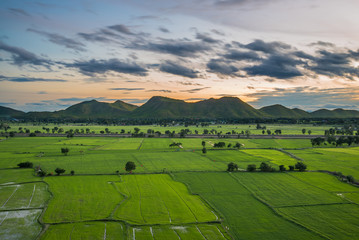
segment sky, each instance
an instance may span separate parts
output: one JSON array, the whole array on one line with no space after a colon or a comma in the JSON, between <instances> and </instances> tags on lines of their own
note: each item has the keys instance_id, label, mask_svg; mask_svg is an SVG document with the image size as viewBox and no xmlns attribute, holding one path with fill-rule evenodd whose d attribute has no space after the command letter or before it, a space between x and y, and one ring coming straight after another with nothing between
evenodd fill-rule
<instances>
[{"instance_id":1,"label":"sky","mask_svg":"<svg viewBox=\"0 0 359 240\"><path fill-rule=\"evenodd\" d=\"M119 99L132 104L141 105L153 96L163 96L190 101L227 96L238 97L256 108L276 104L312 111L322 108L332 109L339 108L359 110L359 13L359 1L355 0L190 0L173 1L169 0L61 0L0 0L0 105L24 111L51 111L63 109L80 102L93 99L110 103Z\"/></svg>"}]
</instances>

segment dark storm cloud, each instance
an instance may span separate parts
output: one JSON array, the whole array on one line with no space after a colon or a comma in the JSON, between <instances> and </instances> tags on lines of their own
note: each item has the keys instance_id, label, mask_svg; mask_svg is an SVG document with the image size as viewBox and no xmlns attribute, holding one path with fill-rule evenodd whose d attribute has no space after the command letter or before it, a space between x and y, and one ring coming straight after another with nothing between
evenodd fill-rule
<instances>
[{"instance_id":1,"label":"dark storm cloud","mask_svg":"<svg viewBox=\"0 0 359 240\"><path fill-rule=\"evenodd\" d=\"M59 79L52 79L40 78L36 78L18 77L10 77L0 76L0 81L20 82L22 83L31 82L67 82L67 80Z\"/></svg>"},{"instance_id":2,"label":"dark storm cloud","mask_svg":"<svg viewBox=\"0 0 359 240\"><path fill-rule=\"evenodd\" d=\"M244 51L233 50L229 50L227 54L226 54L222 56L228 59L240 61L244 60L249 61L257 61L261 59L259 55L256 52L252 51L248 51L244 52Z\"/></svg>"},{"instance_id":3,"label":"dark storm cloud","mask_svg":"<svg viewBox=\"0 0 359 240\"><path fill-rule=\"evenodd\" d=\"M27 31L33 32L41 35L47 37L49 41L55 44L71 49L78 51L86 51L85 46L84 44L78 41L62 36L58 34L45 32L46 31L41 31L34 29L27 29Z\"/></svg>"},{"instance_id":4,"label":"dark storm cloud","mask_svg":"<svg viewBox=\"0 0 359 240\"><path fill-rule=\"evenodd\" d=\"M292 58L290 55L278 54L272 54L267 59L263 60L261 64L247 67L243 68L247 73L248 75L255 76L267 76L276 78L281 79L287 79L300 76L304 76L302 72L296 68L304 62Z\"/></svg>"},{"instance_id":5,"label":"dark storm cloud","mask_svg":"<svg viewBox=\"0 0 359 240\"><path fill-rule=\"evenodd\" d=\"M332 48L336 46L335 44L328 42L320 41L316 41L318 42L311 43L307 46L317 46L328 47L332 47Z\"/></svg>"},{"instance_id":6,"label":"dark storm cloud","mask_svg":"<svg viewBox=\"0 0 359 240\"><path fill-rule=\"evenodd\" d=\"M108 27L108 28L116 31L120 33L130 35L134 35L134 33L130 31L130 29L126 26L122 24L116 24L118 25L113 25Z\"/></svg>"},{"instance_id":7,"label":"dark storm cloud","mask_svg":"<svg viewBox=\"0 0 359 240\"><path fill-rule=\"evenodd\" d=\"M354 77L359 77L359 68L352 66L352 60L359 60L359 52L350 51L348 52L331 52L324 50L320 50L317 53L320 55L314 59L314 65L308 68L318 74L330 76L331 77L336 76L345 77L351 79Z\"/></svg>"},{"instance_id":8,"label":"dark storm cloud","mask_svg":"<svg viewBox=\"0 0 359 240\"><path fill-rule=\"evenodd\" d=\"M288 50L292 48L291 46L285 43L276 41L272 42L265 42L262 40L257 39L257 40L245 45L241 44L239 44L241 47L255 51L259 51L265 53L271 54L277 52L285 50Z\"/></svg>"},{"instance_id":9,"label":"dark storm cloud","mask_svg":"<svg viewBox=\"0 0 359 240\"><path fill-rule=\"evenodd\" d=\"M235 73L239 71L239 70L240 69L232 65L229 64L231 63L218 59L212 59L207 63L207 67L209 70L211 72L223 75L234 76L238 75Z\"/></svg>"},{"instance_id":10,"label":"dark storm cloud","mask_svg":"<svg viewBox=\"0 0 359 240\"><path fill-rule=\"evenodd\" d=\"M32 53L22 48L8 45L0 41L0 50L10 53L12 56L13 64L16 65L21 66L27 64L31 65L46 66L48 67L51 63L51 61L43 59Z\"/></svg>"},{"instance_id":11,"label":"dark storm cloud","mask_svg":"<svg viewBox=\"0 0 359 240\"><path fill-rule=\"evenodd\" d=\"M20 15L27 16L27 17L31 16L29 13L22 9L16 8L9 8L8 10L14 14L16 15Z\"/></svg>"},{"instance_id":12,"label":"dark storm cloud","mask_svg":"<svg viewBox=\"0 0 359 240\"><path fill-rule=\"evenodd\" d=\"M127 47L139 50L144 50L156 52L169 54L182 57L195 57L198 53L202 53L207 51L211 49L208 45L200 41L193 42L193 41L178 39L180 40L172 39L163 39L157 42L133 43Z\"/></svg>"},{"instance_id":13,"label":"dark storm cloud","mask_svg":"<svg viewBox=\"0 0 359 240\"><path fill-rule=\"evenodd\" d=\"M196 39L202 40L203 42L210 43L216 43L220 42L219 40L212 38L209 34L203 33L201 33L197 32L196 35Z\"/></svg>"},{"instance_id":14,"label":"dark storm cloud","mask_svg":"<svg viewBox=\"0 0 359 240\"><path fill-rule=\"evenodd\" d=\"M170 30L166 29L168 28L163 27L159 27L159 30L164 33L170 33Z\"/></svg>"},{"instance_id":15,"label":"dark storm cloud","mask_svg":"<svg viewBox=\"0 0 359 240\"><path fill-rule=\"evenodd\" d=\"M176 63L171 61L167 61L160 65L160 71L170 73L176 75L182 76L190 78L197 78L199 72L181 65L178 63Z\"/></svg>"},{"instance_id":16,"label":"dark storm cloud","mask_svg":"<svg viewBox=\"0 0 359 240\"><path fill-rule=\"evenodd\" d=\"M109 88L109 90L125 91L136 91L143 90L146 88Z\"/></svg>"},{"instance_id":17,"label":"dark storm cloud","mask_svg":"<svg viewBox=\"0 0 359 240\"><path fill-rule=\"evenodd\" d=\"M68 67L77 68L82 74L90 76L94 76L96 74L103 74L109 71L113 71L115 72L129 74L139 76L146 76L148 71L147 69L141 66L136 63L128 61L124 62L118 59L98 60L93 59L88 61L77 61L71 64L64 64Z\"/></svg>"}]
</instances>

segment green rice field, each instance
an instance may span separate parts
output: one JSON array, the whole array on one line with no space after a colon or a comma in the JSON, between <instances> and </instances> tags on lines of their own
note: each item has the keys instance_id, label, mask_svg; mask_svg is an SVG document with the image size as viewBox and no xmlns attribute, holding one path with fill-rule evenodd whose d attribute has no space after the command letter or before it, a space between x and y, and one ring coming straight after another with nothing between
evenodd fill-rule
<instances>
[{"instance_id":1,"label":"green rice field","mask_svg":"<svg viewBox=\"0 0 359 240\"><path fill-rule=\"evenodd\" d=\"M359 234L359 188L351 184L341 181L335 176L326 172L341 172L344 176L352 175L355 179L359 179L359 146L336 148L332 146L312 148L309 139L259 139L173 138L65 137L17 137L0 140L0 239L56 239L191 239L356 239ZM262 162L269 164L276 172L246 172L248 164L254 164L258 168ZM283 165L287 169L301 160L308 167L306 172L291 171L279 172L279 166ZM34 168L47 172L46 177L39 177L33 169L19 169L16 164L27 161L32 162ZM239 172L227 173L227 166L231 162L238 164ZM130 173L125 170L125 164L129 161L134 162L137 168ZM216 127L222 131L240 127L249 129L248 125ZM294 126L281 126L288 131L302 131ZM58 177L55 172L56 167L65 169L65 173ZM218 149L212 145L221 141L227 146ZM68 155L61 153L61 148L69 148ZM202 140L207 148L207 153L202 153ZM238 142L242 145L239 150L232 148ZM99 130L105 126L90 126ZM134 126L126 127L126 131L133 130ZM180 146L169 147L174 142ZM153 125L153 129L165 129ZM321 131L320 127L311 131ZM33 129L39 126L27 126Z\"/></svg>"}]
</instances>

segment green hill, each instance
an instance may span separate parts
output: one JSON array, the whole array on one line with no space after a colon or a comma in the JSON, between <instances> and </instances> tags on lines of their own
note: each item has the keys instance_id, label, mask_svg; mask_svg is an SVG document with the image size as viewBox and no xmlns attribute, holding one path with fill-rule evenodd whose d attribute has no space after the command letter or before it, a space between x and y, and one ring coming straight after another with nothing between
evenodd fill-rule
<instances>
[{"instance_id":1,"label":"green hill","mask_svg":"<svg viewBox=\"0 0 359 240\"><path fill-rule=\"evenodd\" d=\"M311 113L310 114L312 118L359 118L359 111L353 110L346 110L339 108L337 109L332 110L322 109L318 110Z\"/></svg>"},{"instance_id":2,"label":"green hill","mask_svg":"<svg viewBox=\"0 0 359 240\"><path fill-rule=\"evenodd\" d=\"M258 110L269 117L274 118L296 118L294 119L303 118L310 118L310 114L307 112L303 110L297 108L293 109L290 109L279 104L274 105L268 106L267 106L260 109Z\"/></svg>"},{"instance_id":3,"label":"green hill","mask_svg":"<svg viewBox=\"0 0 359 240\"><path fill-rule=\"evenodd\" d=\"M11 108L0 106L0 118L13 118L22 117L25 113L21 111L17 110L15 110Z\"/></svg>"},{"instance_id":4,"label":"green hill","mask_svg":"<svg viewBox=\"0 0 359 240\"><path fill-rule=\"evenodd\" d=\"M238 98L229 97L225 97L218 99L210 99L192 103L189 103L181 100L171 99L171 98L155 96L153 97L146 103L132 112L129 117L136 118L259 118L264 116L260 112Z\"/></svg>"}]
</instances>

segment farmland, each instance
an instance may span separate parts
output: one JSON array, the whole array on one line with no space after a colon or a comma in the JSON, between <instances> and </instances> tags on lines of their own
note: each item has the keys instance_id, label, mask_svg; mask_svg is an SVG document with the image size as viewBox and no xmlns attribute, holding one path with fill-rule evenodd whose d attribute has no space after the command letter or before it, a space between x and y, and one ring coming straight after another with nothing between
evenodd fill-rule
<instances>
[{"instance_id":1,"label":"farmland","mask_svg":"<svg viewBox=\"0 0 359 240\"><path fill-rule=\"evenodd\" d=\"M331 145L312 149L309 139L252 139L172 138L60 137L15 137L0 141L0 239L321 239L325 238L342 239L352 239L359 234L355 226L359 224L358 212L359 188L347 183L339 181L337 177L316 170L337 171L359 178L358 147L335 148ZM281 164L287 169L299 161L306 163L310 172L277 172ZM16 164L27 161L46 172L48 176L42 178L35 175L34 169L18 169ZM247 165L254 164L258 168L262 162L269 164L276 172L246 172ZM133 161L137 168L129 175L124 168L127 161ZM226 173L227 166L231 161L239 166L239 172ZM55 168L65 168L64 176L55 176ZM223 148L213 147L218 141L226 142ZM68 154L61 153L61 148L69 148ZM242 145L239 150L232 147L238 142ZM208 153L202 153L203 141ZM176 146L169 147L171 143L181 143ZM17 226L22 226L21 231L17 231Z\"/></svg>"}]
</instances>

